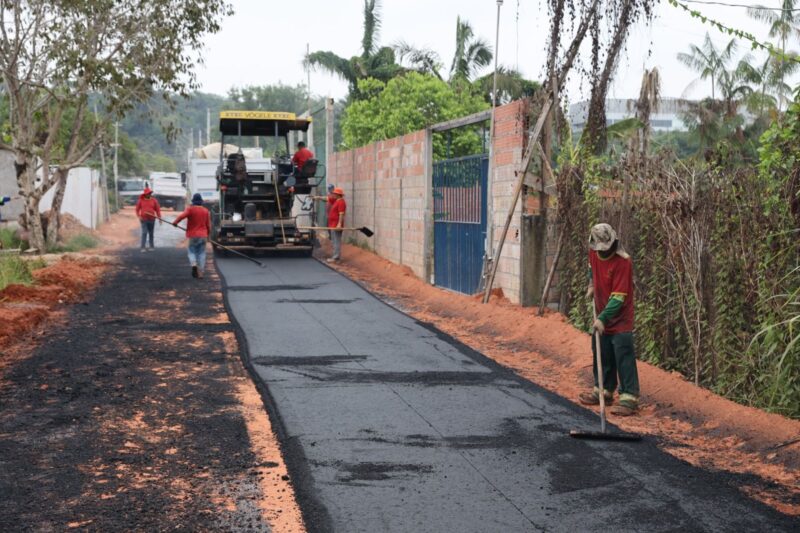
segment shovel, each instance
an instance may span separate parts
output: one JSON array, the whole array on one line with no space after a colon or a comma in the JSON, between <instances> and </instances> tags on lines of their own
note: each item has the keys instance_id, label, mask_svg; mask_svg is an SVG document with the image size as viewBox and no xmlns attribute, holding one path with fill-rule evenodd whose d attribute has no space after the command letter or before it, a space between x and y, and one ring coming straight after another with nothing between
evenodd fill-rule
<instances>
[{"instance_id":1,"label":"shovel","mask_svg":"<svg viewBox=\"0 0 800 533\"><path fill-rule=\"evenodd\" d=\"M606 423L604 385L604 378L602 362L602 353L601 336L598 330L594 330L595 350L595 362L597 370L599 389L600 419L601 425L600 432L590 431L571 430L569 434L573 438L593 440L637 441L641 440L641 436L636 434L628 433L608 433L606 429ZM596 302L592 301L593 319L597 321Z\"/></svg>"},{"instance_id":2,"label":"shovel","mask_svg":"<svg viewBox=\"0 0 800 533\"><path fill-rule=\"evenodd\" d=\"M247 255L229 247L223 245L209 238L208 241L214 245L227 251L244 258L258 265L262 268L265 268L265 264ZM186 228L177 224L168 221L159 217L153 213L147 213L149 214L157 219L162 222L165 222L181 230L186 231Z\"/></svg>"},{"instance_id":3,"label":"shovel","mask_svg":"<svg viewBox=\"0 0 800 533\"><path fill-rule=\"evenodd\" d=\"M339 228L333 227L309 227L299 226L295 229L306 230L346 230L359 231L367 237L372 237L375 233L367 227L358 227L360 228L350 227Z\"/></svg>"}]
</instances>

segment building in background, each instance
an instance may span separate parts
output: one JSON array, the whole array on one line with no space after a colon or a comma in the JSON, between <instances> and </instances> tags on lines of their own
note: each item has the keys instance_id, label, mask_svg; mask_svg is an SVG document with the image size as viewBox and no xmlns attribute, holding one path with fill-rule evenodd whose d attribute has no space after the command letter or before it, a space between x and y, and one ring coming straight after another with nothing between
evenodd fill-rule
<instances>
[{"instance_id":1,"label":"building in background","mask_svg":"<svg viewBox=\"0 0 800 533\"><path fill-rule=\"evenodd\" d=\"M680 131L687 131L688 127L683 120L682 115L686 112L691 101L678 98L661 98L657 112L651 114L651 124L653 131L659 132ZM612 125L618 122L635 116L636 99L606 99L606 113L607 125ZM570 105L569 112L569 119L573 133L578 133L582 131L585 125L588 114L589 100Z\"/></svg>"}]
</instances>

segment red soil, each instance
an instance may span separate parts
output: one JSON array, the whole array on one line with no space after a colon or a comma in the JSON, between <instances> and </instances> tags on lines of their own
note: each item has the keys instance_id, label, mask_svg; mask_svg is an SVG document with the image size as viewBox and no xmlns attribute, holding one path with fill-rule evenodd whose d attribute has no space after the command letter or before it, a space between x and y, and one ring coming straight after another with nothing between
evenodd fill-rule
<instances>
[{"instance_id":1,"label":"red soil","mask_svg":"<svg viewBox=\"0 0 800 533\"><path fill-rule=\"evenodd\" d=\"M31 286L13 284L0 291L0 346L4 346L21 338L47 318L51 311L61 304L72 303L80 300L84 293L95 286L107 265L97 261L63 258L55 264L33 271L35 284Z\"/></svg>"},{"instance_id":2,"label":"red soil","mask_svg":"<svg viewBox=\"0 0 800 533\"><path fill-rule=\"evenodd\" d=\"M743 491L787 514L800 515L800 490L797 473L800 469L800 422L734 403L696 386L677 373L670 373L643 362L638 362L642 391L642 407L639 416L609 418L623 430L653 436L665 451L692 464L706 468L755 475L763 481L740 486ZM432 324L530 380L572 401L576 401L577 395L591 386L591 364L590 336L569 325L563 315L550 312L538 318L536 308L522 308L511 303L495 290L489 304L483 305L478 297L463 295L431 286L419 279L406 267L399 266L354 246L345 245L344 261L335 267L416 318Z\"/></svg>"}]
</instances>

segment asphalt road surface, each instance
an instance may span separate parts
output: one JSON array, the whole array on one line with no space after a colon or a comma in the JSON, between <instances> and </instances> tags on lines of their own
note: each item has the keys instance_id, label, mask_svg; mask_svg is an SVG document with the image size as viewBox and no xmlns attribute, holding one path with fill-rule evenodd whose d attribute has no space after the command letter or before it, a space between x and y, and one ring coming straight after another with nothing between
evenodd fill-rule
<instances>
[{"instance_id":1,"label":"asphalt road surface","mask_svg":"<svg viewBox=\"0 0 800 533\"><path fill-rule=\"evenodd\" d=\"M522 379L465 346L376 299L358 285L313 259L265 258L266 269L236 258L217 258L217 266L225 281L226 305L235 322L252 371L276 419L292 476L309 529L315 531L684 531L797 531L798 522L742 495L735 487L742 478L697 469L658 450L654 443L586 442L568 437L570 428L598 429L596 416Z\"/></svg>"}]
</instances>

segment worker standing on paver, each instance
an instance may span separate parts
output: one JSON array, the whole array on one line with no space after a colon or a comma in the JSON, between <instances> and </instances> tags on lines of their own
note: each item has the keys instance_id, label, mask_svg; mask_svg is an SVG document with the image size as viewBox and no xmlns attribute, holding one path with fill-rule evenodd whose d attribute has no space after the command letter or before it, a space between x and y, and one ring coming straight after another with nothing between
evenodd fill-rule
<instances>
[{"instance_id":1,"label":"worker standing on paver","mask_svg":"<svg viewBox=\"0 0 800 533\"><path fill-rule=\"evenodd\" d=\"M609 224L601 223L591 229L589 243L590 282L586 297L593 298L597 316L592 328L600 333L600 346L596 347L596 336L592 335L592 350L600 349L603 373L604 394L608 403L612 402L614 392L619 382L619 402L609 410L613 415L628 416L638 412L639 384L633 340L634 320L633 267L631 258L621 247L615 231ZM595 385L592 392L582 393L579 397L580 402L586 405L599 405L599 389L596 363L593 364Z\"/></svg>"},{"instance_id":2,"label":"worker standing on paver","mask_svg":"<svg viewBox=\"0 0 800 533\"><path fill-rule=\"evenodd\" d=\"M192 198L192 205L179 215L175 219L172 224L177 227L178 223L185 219L187 220L186 236L189 240L187 248L187 252L191 267L191 273L194 278L203 278L206 261L206 245L211 229L211 221L210 212L202 205L203 201L202 197L199 193L195 193Z\"/></svg>"},{"instance_id":3,"label":"worker standing on paver","mask_svg":"<svg viewBox=\"0 0 800 533\"><path fill-rule=\"evenodd\" d=\"M333 196L337 198L330 207L328 214L328 227L331 228L331 239L333 246L333 256L326 261L330 262L338 262L341 258L341 250L343 230L338 228L343 228L344 226L346 211L346 203L344 199L344 191L340 188L336 187L333 191Z\"/></svg>"},{"instance_id":4,"label":"worker standing on paver","mask_svg":"<svg viewBox=\"0 0 800 533\"><path fill-rule=\"evenodd\" d=\"M149 235L150 252L154 250L154 229L156 219L161 217L160 205L156 199L152 197L152 190L147 186L140 196L135 207L136 214L140 221L141 229L141 252L145 252L147 239Z\"/></svg>"}]
</instances>

